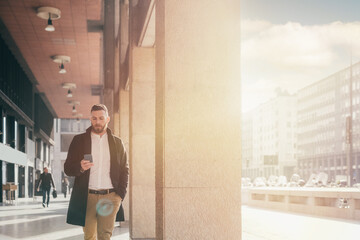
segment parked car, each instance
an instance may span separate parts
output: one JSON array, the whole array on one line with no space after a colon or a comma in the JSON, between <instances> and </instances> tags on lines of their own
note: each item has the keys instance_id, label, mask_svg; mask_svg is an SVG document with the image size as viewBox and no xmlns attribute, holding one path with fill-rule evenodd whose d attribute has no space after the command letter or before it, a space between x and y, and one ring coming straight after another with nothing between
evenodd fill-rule
<instances>
[{"instance_id":1,"label":"parked car","mask_svg":"<svg viewBox=\"0 0 360 240\"><path fill-rule=\"evenodd\" d=\"M293 174L291 178L290 179L289 183L286 185L289 187L301 187L305 185L305 181L303 179L302 180L298 174Z\"/></svg>"},{"instance_id":2,"label":"parked car","mask_svg":"<svg viewBox=\"0 0 360 240\"><path fill-rule=\"evenodd\" d=\"M253 185L251 181L251 179L246 177L247 178L241 178L241 181L242 187L252 187Z\"/></svg>"},{"instance_id":3,"label":"parked car","mask_svg":"<svg viewBox=\"0 0 360 240\"><path fill-rule=\"evenodd\" d=\"M255 179L253 183L253 186L256 187L265 187L266 185L266 179L263 177L259 177L255 178Z\"/></svg>"},{"instance_id":4,"label":"parked car","mask_svg":"<svg viewBox=\"0 0 360 240\"><path fill-rule=\"evenodd\" d=\"M272 175L268 178L267 182L267 186L274 187L277 185L278 180L278 176Z\"/></svg>"},{"instance_id":5,"label":"parked car","mask_svg":"<svg viewBox=\"0 0 360 240\"><path fill-rule=\"evenodd\" d=\"M305 186L306 187L325 187L328 181L328 174L325 173L325 172L321 172L317 174L311 174L311 175L308 181Z\"/></svg>"},{"instance_id":6,"label":"parked car","mask_svg":"<svg viewBox=\"0 0 360 240\"><path fill-rule=\"evenodd\" d=\"M287 185L287 180L286 176L279 176L276 186L279 187L286 187Z\"/></svg>"}]
</instances>

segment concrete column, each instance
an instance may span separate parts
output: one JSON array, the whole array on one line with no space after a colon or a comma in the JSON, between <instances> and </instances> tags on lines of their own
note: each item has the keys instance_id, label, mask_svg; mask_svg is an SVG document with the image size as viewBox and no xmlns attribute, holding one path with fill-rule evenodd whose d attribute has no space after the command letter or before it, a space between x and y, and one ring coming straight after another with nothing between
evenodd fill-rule
<instances>
[{"instance_id":1,"label":"concrete column","mask_svg":"<svg viewBox=\"0 0 360 240\"><path fill-rule=\"evenodd\" d=\"M241 134L240 130L241 118L240 57L240 1L236 0L215 1L203 0L166 1L158 0L156 4L156 142L156 239L241 239Z\"/></svg>"},{"instance_id":2,"label":"concrete column","mask_svg":"<svg viewBox=\"0 0 360 240\"><path fill-rule=\"evenodd\" d=\"M129 91L126 91L120 88L119 95L119 135L122 140L124 143L129 158ZM128 196L124 199L123 204L123 206L125 214L125 220L129 220L129 215L130 217L129 210L129 193ZM129 187L128 190L129 192Z\"/></svg>"},{"instance_id":3,"label":"concrete column","mask_svg":"<svg viewBox=\"0 0 360 240\"><path fill-rule=\"evenodd\" d=\"M125 80L123 76L128 74L124 74L124 72L128 73L128 65L126 65L126 68L121 64L124 63L124 56L126 56L125 52L126 52L123 48L124 41L127 42L128 32L128 5L124 1L120 3L119 9L120 23L120 32L118 32L117 42L115 56L115 78L118 79L119 88L118 93L119 119L119 136L124 142L129 158L129 120L130 116L129 109L129 92L126 88ZM122 204L124 209L125 215L125 220L129 220L130 215L129 212L129 195L124 200ZM123 29L127 29L126 31Z\"/></svg>"},{"instance_id":4,"label":"concrete column","mask_svg":"<svg viewBox=\"0 0 360 240\"><path fill-rule=\"evenodd\" d=\"M120 105L119 114L119 134L125 145L127 150L129 150L129 125L130 111L129 107L130 102L129 97L129 91L124 91L126 90L121 89L119 93L119 102L120 100L119 107Z\"/></svg>"},{"instance_id":5,"label":"concrete column","mask_svg":"<svg viewBox=\"0 0 360 240\"><path fill-rule=\"evenodd\" d=\"M103 102L107 107L109 111L110 117L113 118L114 114L114 98L115 76L115 50L114 52L115 46L115 0L104 1L105 14L104 15L104 31L103 35L104 47L104 83L103 98ZM110 121L109 126L112 129L114 129L114 121Z\"/></svg>"},{"instance_id":6,"label":"concrete column","mask_svg":"<svg viewBox=\"0 0 360 240\"><path fill-rule=\"evenodd\" d=\"M15 199L18 199L19 193L19 188L18 179L19 181L18 172L19 166L18 164L14 164L14 182L16 186L17 184L17 190L15 192Z\"/></svg>"},{"instance_id":7,"label":"concrete column","mask_svg":"<svg viewBox=\"0 0 360 240\"><path fill-rule=\"evenodd\" d=\"M28 193L29 195L28 187L29 189L29 183L28 178L29 180L29 175L28 166L25 166L25 183L24 185L25 189L24 198L28 198L29 197Z\"/></svg>"},{"instance_id":8,"label":"concrete column","mask_svg":"<svg viewBox=\"0 0 360 240\"><path fill-rule=\"evenodd\" d=\"M115 32L116 40L115 39L114 60L114 70L113 68L114 74L114 93L113 122L114 134L117 136L121 135L120 134L120 102L119 98L120 84L121 79L120 78L120 50L119 45L120 45L118 35L117 37ZM119 2L117 0L115 3L115 20L119 14L120 13L116 10L120 8L117 6ZM115 24L115 30L118 30L116 29L117 24Z\"/></svg>"},{"instance_id":9,"label":"concrete column","mask_svg":"<svg viewBox=\"0 0 360 240\"><path fill-rule=\"evenodd\" d=\"M131 55L131 73L130 77L131 81L130 90L130 202L130 237L133 239L155 239L155 83L154 48L133 48Z\"/></svg>"}]
</instances>

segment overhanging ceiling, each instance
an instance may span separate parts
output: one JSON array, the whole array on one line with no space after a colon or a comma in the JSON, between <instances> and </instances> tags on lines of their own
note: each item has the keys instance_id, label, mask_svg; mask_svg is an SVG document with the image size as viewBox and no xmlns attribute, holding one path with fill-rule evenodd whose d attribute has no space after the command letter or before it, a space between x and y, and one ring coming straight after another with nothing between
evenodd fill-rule
<instances>
[{"instance_id":1,"label":"overhanging ceiling","mask_svg":"<svg viewBox=\"0 0 360 240\"><path fill-rule=\"evenodd\" d=\"M93 23L98 23L102 21L103 2L100 0L63 0L59 1L49 0L0 0L0 17L15 43L21 55L32 74L38 83L36 87L40 93L44 93L54 111L59 118L74 118L72 110L72 106L68 104L69 100L79 101L80 105L76 106L77 112L83 114L85 119L89 114L89 110L92 105L100 102L100 96L92 96L92 89L96 86L102 86L102 32L96 31L92 31L88 32L88 22ZM46 20L37 17L37 8L46 6L57 8L61 11L61 18L52 22L55 28L55 32L48 32L44 30L47 24ZM59 74L59 64L53 62L52 57L56 55L63 55L71 57L71 63L65 64L66 74ZM68 90L63 88L61 84L69 82L76 84L76 89L73 89L73 98L66 97Z\"/></svg>"}]
</instances>

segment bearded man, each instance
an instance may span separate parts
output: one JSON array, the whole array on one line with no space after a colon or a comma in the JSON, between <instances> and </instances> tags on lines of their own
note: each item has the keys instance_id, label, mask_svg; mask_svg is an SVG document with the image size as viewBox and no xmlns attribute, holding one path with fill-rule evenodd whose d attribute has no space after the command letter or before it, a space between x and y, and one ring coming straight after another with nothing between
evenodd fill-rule
<instances>
[{"instance_id":1,"label":"bearded man","mask_svg":"<svg viewBox=\"0 0 360 240\"><path fill-rule=\"evenodd\" d=\"M67 223L75 225L83 226L84 239L110 239L113 231L117 213L125 196L128 183L129 171L128 162L125 148L121 139L113 135L108 126L110 119L107 107L102 104L96 104L91 109L91 127L88 128L85 133L75 136L70 145L67 158L64 167L65 173L69 176L75 176L75 181L69 205L67 217Z\"/></svg>"}]
</instances>

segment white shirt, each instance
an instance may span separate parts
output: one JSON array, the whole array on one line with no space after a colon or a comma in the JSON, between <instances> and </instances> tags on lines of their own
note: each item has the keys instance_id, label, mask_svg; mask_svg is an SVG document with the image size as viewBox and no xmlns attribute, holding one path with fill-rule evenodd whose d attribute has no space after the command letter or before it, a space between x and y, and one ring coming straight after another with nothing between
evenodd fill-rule
<instances>
[{"instance_id":1,"label":"white shirt","mask_svg":"<svg viewBox=\"0 0 360 240\"><path fill-rule=\"evenodd\" d=\"M93 160L94 166L90 167L89 189L99 190L100 189L109 189L113 188L110 176L110 152L107 133L101 136L97 134L91 133L91 152Z\"/></svg>"}]
</instances>

